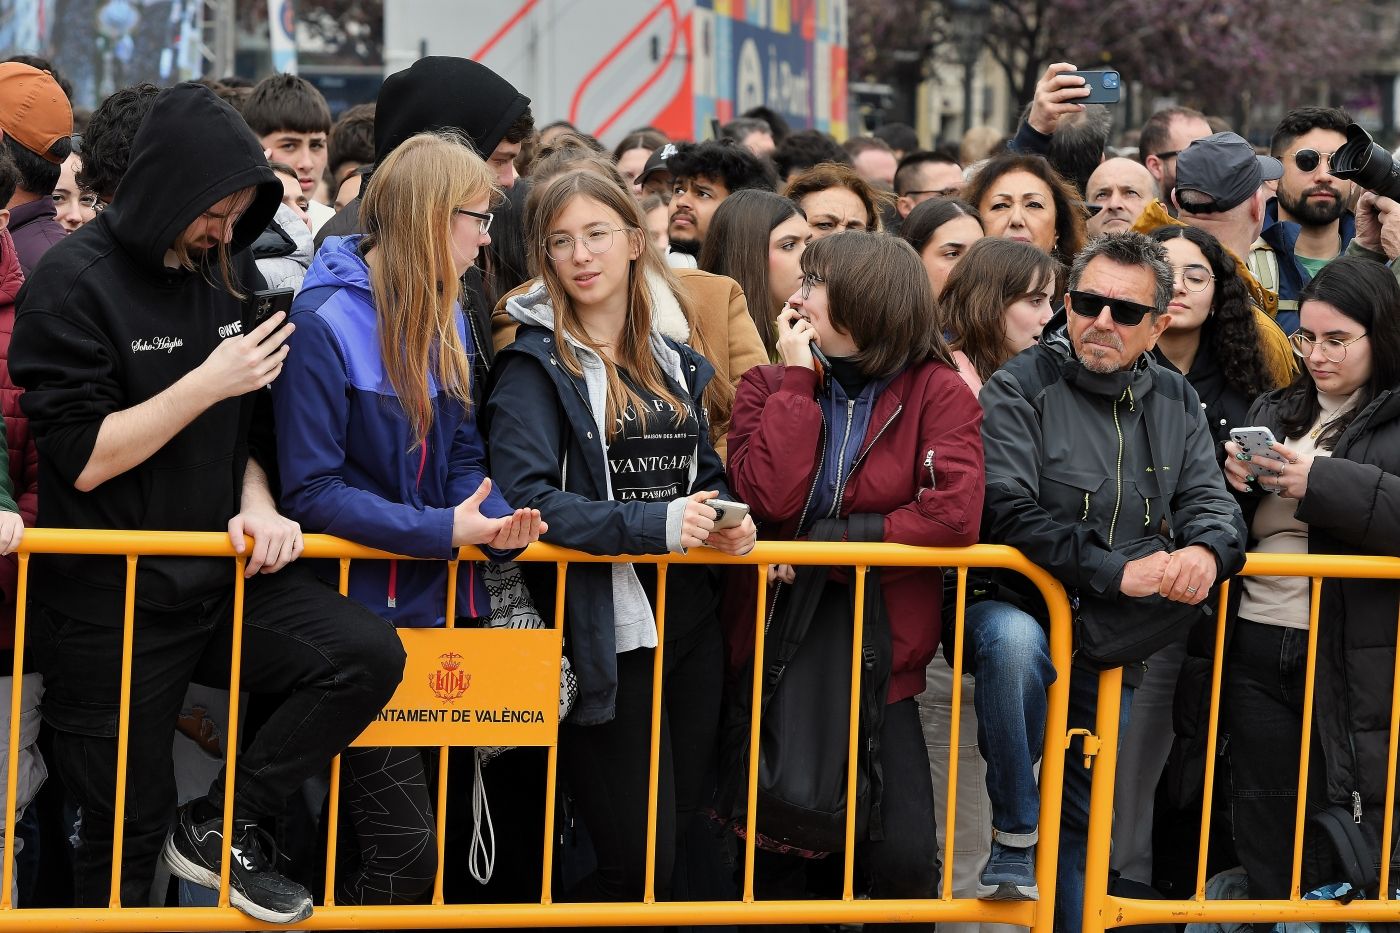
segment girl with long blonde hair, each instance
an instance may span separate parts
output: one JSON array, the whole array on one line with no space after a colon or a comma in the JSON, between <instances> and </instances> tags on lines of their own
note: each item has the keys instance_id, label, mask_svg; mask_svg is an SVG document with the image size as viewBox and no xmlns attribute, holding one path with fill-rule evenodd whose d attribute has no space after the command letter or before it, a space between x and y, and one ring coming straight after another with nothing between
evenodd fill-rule
<instances>
[{"instance_id":1,"label":"girl with long blonde hair","mask_svg":"<svg viewBox=\"0 0 1400 933\"><path fill-rule=\"evenodd\" d=\"M450 558L463 545L479 545L495 560L508 559L545 530L538 509L512 509L486 475L485 452L471 395L474 349L460 302L460 278L489 240L490 203L498 195L488 166L457 136L424 132L399 145L378 167L365 193L361 214L366 234L328 239L315 258L292 310L297 328L283 372L274 385L283 511L309 532L328 533L383 550L423 558ZM413 903L427 894L435 876L437 847L421 752L414 748L349 748L342 754L345 805L359 843L359 863L338 873L338 898L345 904ZM448 573L442 561L356 561L351 568L349 594L397 626L444 626ZM490 600L474 563L459 570L456 615L468 618L490 616Z\"/></svg>"},{"instance_id":2,"label":"girl with long blonde hair","mask_svg":"<svg viewBox=\"0 0 1400 933\"><path fill-rule=\"evenodd\" d=\"M756 539L750 518L721 531L711 501L730 499L722 465L712 443L705 399L715 370L698 352L658 332L652 281L676 291L674 277L649 239L635 198L617 183L590 171L559 175L537 196L526 237L543 281L507 303L519 326L513 343L498 354L483 419L505 495L550 516L545 541L597 554L676 554L703 545L731 554L746 554ZM599 867L559 899L574 901L637 900L643 892L654 652L665 649L655 878L659 894L692 895L683 872L672 873L680 850L695 858L706 833L690 831L712 790L723 664L718 611L720 593L715 568L688 564L669 568L663 632L655 613L657 572L655 564L572 563L567 569L566 642L580 687L578 701L559 732L560 767L593 839ZM526 570L537 605L546 617L553 611L553 565Z\"/></svg>"}]
</instances>

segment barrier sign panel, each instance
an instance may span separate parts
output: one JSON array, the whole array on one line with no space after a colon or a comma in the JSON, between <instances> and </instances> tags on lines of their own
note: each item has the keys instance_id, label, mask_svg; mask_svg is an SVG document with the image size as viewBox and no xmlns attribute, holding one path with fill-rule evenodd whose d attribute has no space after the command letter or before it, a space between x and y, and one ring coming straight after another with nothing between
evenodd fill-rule
<instances>
[{"instance_id":1,"label":"barrier sign panel","mask_svg":"<svg viewBox=\"0 0 1400 933\"><path fill-rule=\"evenodd\" d=\"M352 745L363 746L550 746L556 741L559 697L559 635L554 630L458 629L409 629L398 630L407 653L403 679L387 705Z\"/></svg>"}]
</instances>

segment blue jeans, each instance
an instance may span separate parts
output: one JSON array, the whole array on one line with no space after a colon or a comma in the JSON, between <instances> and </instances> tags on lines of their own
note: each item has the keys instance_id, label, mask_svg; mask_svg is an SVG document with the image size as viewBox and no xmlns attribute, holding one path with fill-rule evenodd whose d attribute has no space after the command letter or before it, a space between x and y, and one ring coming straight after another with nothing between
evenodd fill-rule
<instances>
[{"instance_id":1,"label":"blue jeans","mask_svg":"<svg viewBox=\"0 0 1400 933\"><path fill-rule=\"evenodd\" d=\"M1027 847L1038 842L1040 798L1035 766L1043 750L1048 688L1058 677L1050 658L1047 634L1036 619L1009 604L986 600L967 607L966 631L977 683L974 699L978 718L979 747L987 763L987 789L991 802L994 839L1006 845ZM1092 771L1083 767L1083 754L1077 743L1066 755L1055 912L1055 930L1078 933L1082 923L1085 861ZM1095 729L1098 673L1077 669L1071 675L1067 728ZM1132 687L1123 686L1120 738L1130 714Z\"/></svg>"}]
</instances>

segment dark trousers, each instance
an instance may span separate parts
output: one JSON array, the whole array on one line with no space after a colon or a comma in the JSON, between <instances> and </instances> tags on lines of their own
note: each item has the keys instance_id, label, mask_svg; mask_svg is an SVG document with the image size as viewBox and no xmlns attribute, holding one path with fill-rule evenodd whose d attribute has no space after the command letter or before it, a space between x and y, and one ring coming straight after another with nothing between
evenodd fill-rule
<instances>
[{"instance_id":1,"label":"dark trousers","mask_svg":"<svg viewBox=\"0 0 1400 933\"><path fill-rule=\"evenodd\" d=\"M346 749L342 754L342 806L354 832L338 846L337 899L339 903L361 905L413 904L423 901L432 888L437 869L437 833L422 751L414 747L364 747ZM470 810L457 814L457 819L470 818Z\"/></svg>"},{"instance_id":2,"label":"dark trousers","mask_svg":"<svg viewBox=\"0 0 1400 933\"><path fill-rule=\"evenodd\" d=\"M862 880L872 899L924 899L937 897L940 868L937 849L936 812L928 755L915 700L911 698L887 705L880 733L880 760L883 782L881 805L883 839L858 843L856 855L857 885ZM795 856L760 851L756 853L755 894L762 900L810 898L814 893L828 898L840 898L839 879L830 891L810 877L808 869L820 864ZM883 924L881 930L932 931L933 923ZM841 853L834 853L822 862L837 861L830 872L823 864L817 872L838 878Z\"/></svg>"},{"instance_id":3,"label":"dark trousers","mask_svg":"<svg viewBox=\"0 0 1400 933\"><path fill-rule=\"evenodd\" d=\"M638 649L617 656L618 682L615 719L597 726L563 725L560 731L560 768L594 845L597 870L577 883L559 900L574 902L641 901L644 888L646 824L654 650ZM660 738L656 851L656 892L659 899L669 898L678 849L693 852L690 836L697 825L696 813L712 801L722 675L721 641L716 625L702 626L675 643L666 642Z\"/></svg>"},{"instance_id":4,"label":"dark trousers","mask_svg":"<svg viewBox=\"0 0 1400 933\"><path fill-rule=\"evenodd\" d=\"M1227 733L1232 786L1231 803L1236 851L1248 874L1251 899L1285 899L1289 897L1294 843L1308 632L1240 619L1235 628L1224 668L1223 713ZM1319 775L1324 763L1316 742L1310 760L1310 775Z\"/></svg>"},{"instance_id":5,"label":"dark trousers","mask_svg":"<svg viewBox=\"0 0 1400 933\"><path fill-rule=\"evenodd\" d=\"M307 569L294 565L276 574L256 577L246 584L241 688L284 695L282 702L237 757L235 816L250 821L279 813L305 780L319 773L378 714L400 680L406 655L392 625L318 581ZM121 897L126 905L144 905L177 801L172 762L172 736L186 688L192 680L226 686L231 642L232 588L184 612L139 614L134 637ZM32 646L47 687L43 716L55 728L54 765L82 810L75 860L75 899L77 906L105 906L108 898L114 814L122 630L69 618L36 605L33 613ZM224 778L222 771L208 792L211 804L222 809Z\"/></svg>"}]
</instances>

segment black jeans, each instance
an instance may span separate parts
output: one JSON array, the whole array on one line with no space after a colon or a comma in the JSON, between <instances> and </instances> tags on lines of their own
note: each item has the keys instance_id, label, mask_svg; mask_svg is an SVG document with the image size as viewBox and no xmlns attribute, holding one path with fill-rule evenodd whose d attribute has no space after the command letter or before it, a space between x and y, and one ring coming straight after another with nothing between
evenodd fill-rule
<instances>
[{"instance_id":1,"label":"black jeans","mask_svg":"<svg viewBox=\"0 0 1400 933\"><path fill-rule=\"evenodd\" d=\"M1238 620L1224 667L1223 703L1232 783L1231 803L1236 851L1248 874L1251 899L1288 899L1294 843L1308 631ZM1318 745L1314 742L1309 775L1319 775L1324 766Z\"/></svg>"},{"instance_id":2,"label":"black jeans","mask_svg":"<svg viewBox=\"0 0 1400 933\"><path fill-rule=\"evenodd\" d=\"M937 845L936 810L927 750L915 699L911 698L887 705L880 733L880 760L883 782L881 805L883 840L858 842L856 854L857 890L863 885L873 899L925 899L937 897L940 868ZM840 898L840 870L842 855L836 852L819 862L760 850L756 855L755 894L761 899L805 899L816 895L831 898ZM933 923L883 924L879 928L885 931L932 931ZM820 866L821 882L809 877L808 869ZM838 886L824 890L830 882Z\"/></svg>"},{"instance_id":3,"label":"black jeans","mask_svg":"<svg viewBox=\"0 0 1400 933\"><path fill-rule=\"evenodd\" d=\"M279 707L238 754L235 805L237 818L253 820L280 813L286 801L364 729L391 696L402 675L405 653L392 625L318 581L305 567L293 565L274 575L257 575L246 585L241 688L285 695ZM139 615L134 635L121 902L143 906L177 802L172 763L172 733L190 680L226 686L231 649L232 587L187 612ZM55 729L54 764L82 811L75 860L75 901L78 906L106 906L108 899L114 812L122 630L88 623L35 606L31 644L47 685L43 717ZM209 801L222 811L224 778L222 771L209 790Z\"/></svg>"},{"instance_id":4,"label":"black jeans","mask_svg":"<svg viewBox=\"0 0 1400 933\"><path fill-rule=\"evenodd\" d=\"M353 836L343 837L337 851L337 901L344 904L367 905L413 904L423 901L432 888L437 869L437 842L436 823L426 778L423 752L415 747L364 747L346 749L342 754L342 804L353 829Z\"/></svg>"},{"instance_id":5,"label":"black jeans","mask_svg":"<svg viewBox=\"0 0 1400 933\"><path fill-rule=\"evenodd\" d=\"M644 886L647 801L654 649L638 649L619 655L615 719L593 727L564 724L560 731L560 768L594 845L598 868L573 886L560 901L577 902L641 901ZM656 893L659 900L670 897L677 850L691 851L689 838L697 824L697 812L712 801L722 675L721 641L717 626L712 623L697 629L676 643L666 641L660 739L656 850Z\"/></svg>"}]
</instances>

